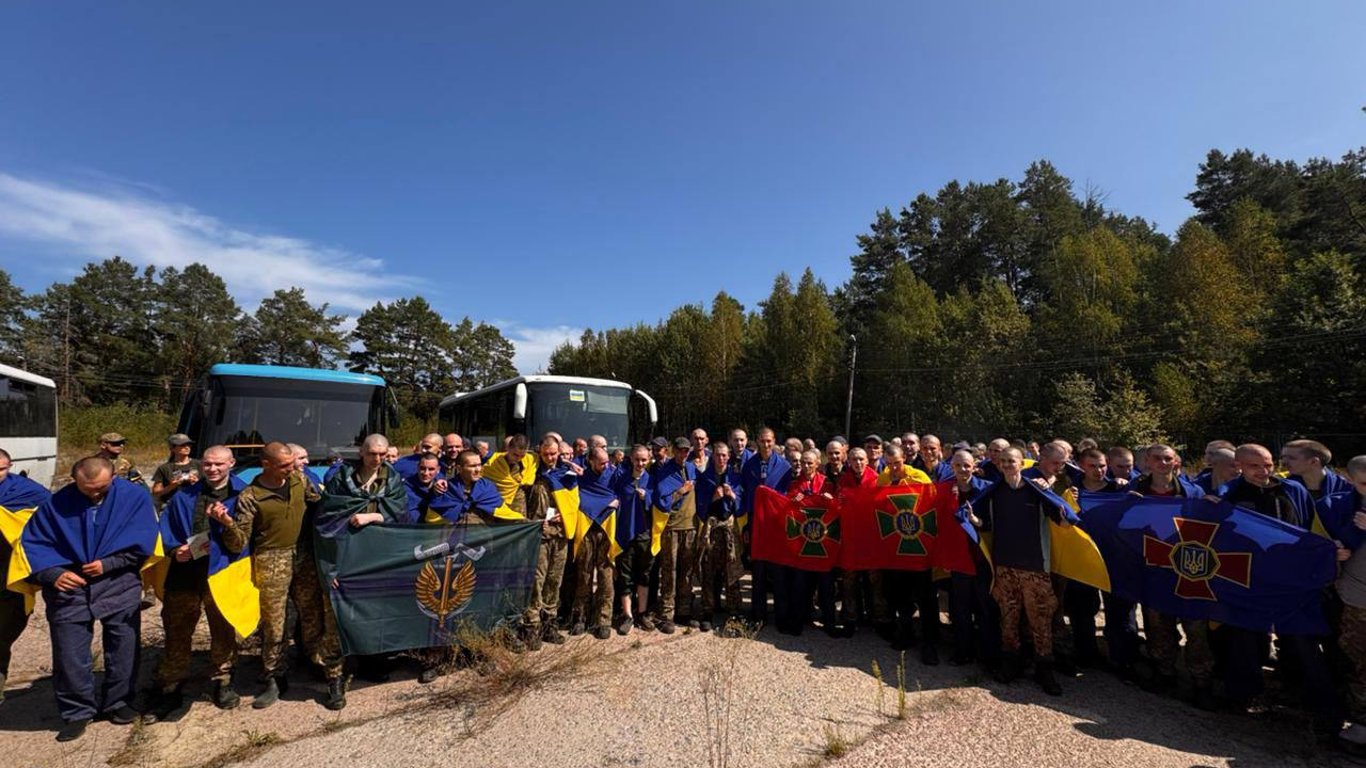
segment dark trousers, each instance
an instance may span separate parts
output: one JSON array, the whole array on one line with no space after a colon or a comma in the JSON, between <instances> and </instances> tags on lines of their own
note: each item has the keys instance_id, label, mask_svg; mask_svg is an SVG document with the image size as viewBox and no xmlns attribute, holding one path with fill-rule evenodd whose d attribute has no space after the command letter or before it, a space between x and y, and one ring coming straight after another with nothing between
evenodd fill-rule
<instances>
[{"instance_id":1,"label":"dark trousers","mask_svg":"<svg viewBox=\"0 0 1366 768\"><path fill-rule=\"evenodd\" d=\"M1101 607L1100 591L1094 587L1068 579L1064 590L1063 611L1070 624L1073 643L1073 652L1076 658L1087 663L1099 662L1099 651L1096 636L1096 617Z\"/></svg>"},{"instance_id":2,"label":"dark trousers","mask_svg":"<svg viewBox=\"0 0 1366 768\"><path fill-rule=\"evenodd\" d=\"M26 627L29 617L24 608L24 598L20 593L4 590L0 592L0 676L7 676L11 659L11 649Z\"/></svg>"},{"instance_id":3,"label":"dark trousers","mask_svg":"<svg viewBox=\"0 0 1366 768\"><path fill-rule=\"evenodd\" d=\"M977 659L988 664L998 661L1000 654L999 612L990 595L990 571L984 566L979 566L978 576L951 572L950 581L950 615L954 632L954 656L961 660Z\"/></svg>"},{"instance_id":4,"label":"dark trousers","mask_svg":"<svg viewBox=\"0 0 1366 768\"><path fill-rule=\"evenodd\" d=\"M105 671L100 699L96 700L91 646L95 622L58 622L50 625L53 660L53 681L59 713L65 721L93 718L97 713L132 704L138 667L140 631L140 611L136 606L130 610L114 614L100 620Z\"/></svg>"},{"instance_id":5,"label":"dark trousers","mask_svg":"<svg viewBox=\"0 0 1366 768\"><path fill-rule=\"evenodd\" d=\"M750 619L754 622L764 622L767 617L767 605L770 588L769 583L771 565L764 561L754 560L751 564L751 584Z\"/></svg>"},{"instance_id":6,"label":"dark trousers","mask_svg":"<svg viewBox=\"0 0 1366 768\"><path fill-rule=\"evenodd\" d=\"M918 609L920 637L921 642L927 645L935 645L939 642L940 628L939 603L931 571L889 571L883 571L883 579L889 604L895 614L898 634L909 637L915 634L915 626L912 622L913 615Z\"/></svg>"},{"instance_id":7,"label":"dark trousers","mask_svg":"<svg viewBox=\"0 0 1366 768\"><path fill-rule=\"evenodd\" d=\"M818 604L821 622L826 629L832 628L836 623L835 604L835 578L833 572L821 572L792 569L794 587L790 607L789 621L793 627L804 625L809 620L813 600Z\"/></svg>"},{"instance_id":8,"label":"dark trousers","mask_svg":"<svg viewBox=\"0 0 1366 768\"><path fill-rule=\"evenodd\" d=\"M1106 640L1109 661L1117 667L1127 668L1133 665L1138 657L1139 641L1136 617L1136 604L1107 592L1102 594L1105 617L1104 635Z\"/></svg>"},{"instance_id":9,"label":"dark trousers","mask_svg":"<svg viewBox=\"0 0 1366 768\"><path fill-rule=\"evenodd\" d=\"M1277 635L1282 666L1290 666L1296 670L1305 700L1305 706L1313 715L1316 722L1325 724L1342 722L1345 709L1337 693L1321 643L1320 638L1302 635ZM1269 646L1266 633L1224 625L1221 629L1226 656L1224 665L1226 693L1229 697L1238 700L1248 700L1260 694L1264 686L1262 667L1266 659Z\"/></svg>"}]
</instances>

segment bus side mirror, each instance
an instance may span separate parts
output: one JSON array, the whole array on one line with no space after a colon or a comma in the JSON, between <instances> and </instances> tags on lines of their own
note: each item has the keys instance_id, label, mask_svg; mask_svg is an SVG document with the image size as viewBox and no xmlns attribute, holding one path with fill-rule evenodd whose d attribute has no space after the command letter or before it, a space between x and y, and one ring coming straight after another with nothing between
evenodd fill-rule
<instances>
[{"instance_id":1,"label":"bus side mirror","mask_svg":"<svg viewBox=\"0 0 1366 768\"><path fill-rule=\"evenodd\" d=\"M392 391L393 390L389 390L386 402L387 419L388 423L386 431L393 430L400 426L400 413L396 398Z\"/></svg>"},{"instance_id":2,"label":"bus side mirror","mask_svg":"<svg viewBox=\"0 0 1366 768\"><path fill-rule=\"evenodd\" d=\"M646 405L650 427L650 434L653 434L658 423L658 412L657 405L654 399L642 390L636 389L633 393L644 401Z\"/></svg>"},{"instance_id":3,"label":"bus side mirror","mask_svg":"<svg viewBox=\"0 0 1366 768\"><path fill-rule=\"evenodd\" d=\"M515 422L525 420L526 416L528 393L525 383L518 383L515 388L514 393L512 418Z\"/></svg>"}]
</instances>

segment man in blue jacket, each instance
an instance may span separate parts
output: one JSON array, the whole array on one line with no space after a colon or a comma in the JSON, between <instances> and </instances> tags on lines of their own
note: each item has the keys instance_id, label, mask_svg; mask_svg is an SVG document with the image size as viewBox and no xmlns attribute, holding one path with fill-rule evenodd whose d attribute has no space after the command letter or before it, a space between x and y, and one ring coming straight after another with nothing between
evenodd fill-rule
<instances>
[{"instance_id":1,"label":"man in blue jacket","mask_svg":"<svg viewBox=\"0 0 1366 768\"><path fill-rule=\"evenodd\" d=\"M53 683L59 711L65 724L56 735L60 742L79 738L97 713L120 725L131 724L139 715L132 707L140 637L141 566L154 551L158 530L152 499L145 488L115 476L113 462L95 455L78 461L72 469L73 482L40 506L24 528L20 539L32 571L30 580L42 586L53 651ZM101 695L96 697L91 646L95 621L101 622L104 674Z\"/></svg>"}]
</instances>

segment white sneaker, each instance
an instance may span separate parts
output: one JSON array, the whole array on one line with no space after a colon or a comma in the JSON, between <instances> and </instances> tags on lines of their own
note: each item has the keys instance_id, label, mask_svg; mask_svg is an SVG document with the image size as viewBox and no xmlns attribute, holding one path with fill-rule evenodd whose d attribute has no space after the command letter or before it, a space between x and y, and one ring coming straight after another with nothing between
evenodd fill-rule
<instances>
[{"instance_id":1,"label":"white sneaker","mask_svg":"<svg viewBox=\"0 0 1366 768\"><path fill-rule=\"evenodd\" d=\"M1355 745L1366 746L1366 725L1359 723L1352 723L1349 727L1340 732L1338 737Z\"/></svg>"}]
</instances>

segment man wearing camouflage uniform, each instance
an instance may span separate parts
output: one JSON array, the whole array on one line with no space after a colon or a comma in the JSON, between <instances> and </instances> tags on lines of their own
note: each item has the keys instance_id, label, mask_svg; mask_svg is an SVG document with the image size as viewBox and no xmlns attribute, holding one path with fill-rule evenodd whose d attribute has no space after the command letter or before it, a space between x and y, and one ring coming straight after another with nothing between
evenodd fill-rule
<instances>
[{"instance_id":1,"label":"man wearing camouflage uniform","mask_svg":"<svg viewBox=\"0 0 1366 768\"><path fill-rule=\"evenodd\" d=\"M597 639L604 640L610 637L614 586L613 541L604 528L594 519L595 515L614 515L620 504L615 492L617 470L609 466L606 448L594 445L587 454L587 466L579 477L581 515L578 523L588 529L576 538L575 551L576 576L571 635L578 635L589 629Z\"/></svg>"},{"instance_id":2,"label":"man wearing camouflage uniform","mask_svg":"<svg viewBox=\"0 0 1366 768\"><path fill-rule=\"evenodd\" d=\"M743 570L740 558L740 540L736 522L742 497L740 473L730 467L730 445L718 442L712 446L710 465L697 479L699 517L703 519L701 537L698 545L702 587L700 629L708 631L716 611L716 594L724 589L723 605L728 615L727 624L733 625L739 622L741 607L740 580Z\"/></svg>"},{"instance_id":3,"label":"man wearing camouflage uniform","mask_svg":"<svg viewBox=\"0 0 1366 768\"><path fill-rule=\"evenodd\" d=\"M294 454L283 442L270 442L261 449L262 472L238 495L235 518L223 523L222 539L226 550L237 553L250 543L253 556L254 580L260 592L261 613L262 659L267 688L253 700L253 708L261 709L273 705L287 688L285 657L287 640L285 634L287 600L292 596L299 613L300 631L312 661L324 668L330 687L325 705L334 710L345 706L342 678L342 657L335 629L329 632L330 606L323 599L313 555L311 524L307 526L309 507L322 498L298 470Z\"/></svg>"},{"instance_id":4,"label":"man wearing camouflage uniform","mask_svg":"<svg viewBox=\"0 0 1366 768\"><path fill-rule=\"evenodd\" d=\"M559 514L553 494L554 490L574 485L577 465L572 470L560 465L560 439L548 434L540 443L534 481L526 498L525 512L528 519L542 522L541 538L531 598L523 618L523 634L526 645L532 650L540 649L542 641L557 644L565 643L565 638L556 625L562 581L567 559L568 545L563 518Z\"/></svg>"},{"instance_id":5,"label":"man wearing camouflage uniform","mask_svg":"<svg viewBox=\"0 0 1366 768\"><path fill-rule=\"evenodd\" d=\"M99 439L100 450L97 455L107 459L114 465L114 476L139 484L145 484L144 479L132 462L122 456L125 448L126 438L118 432L109 432L101 435Z\"/></svg>"},{"instance_id":6,"label":"man wearing camouflage uniform","mask_svg":"<svg viewBox=\"0 0 1366 768\"><path fill-rule=\"evenodd\" d=\"M222 445L207 448L200 463L201 479L173 494L161 520L162 536L170 563L164 583L162 617L165 634L164 652L157 670L158 697L153 707L158 720L183 707L182 686L189 673L193 635L202 612L207 614L211 640L210 663L214 683L213 702L221 709L234 709L241 699L232 687L231 679L238 648L235 630L217 608L208 584L209 562L207 540L198 552L190 539L206 535L219 537L211 528L210 521L232 520L228 510L242 483L229 476L234 463L231 451Z\"/></svg>"},{"instance_id":7,"label":"man wearing camouflage uniform","mask_svg":"<svg viewBox=\"0 0 1366 768\"><path fill-rule=\"evenodd\" d=\"M658 557L660 568L658 621L656 625L661 632L671 635L677 621L692 621L693 575L696 564L694 554L697 539L696 498L693 492L697 474L695 465L688 460L692 446L687 437L677 437L674 442L674 460L657 469L654 497L654 514L667 514L667 519Z\"/></svg>"}]
</instances>

